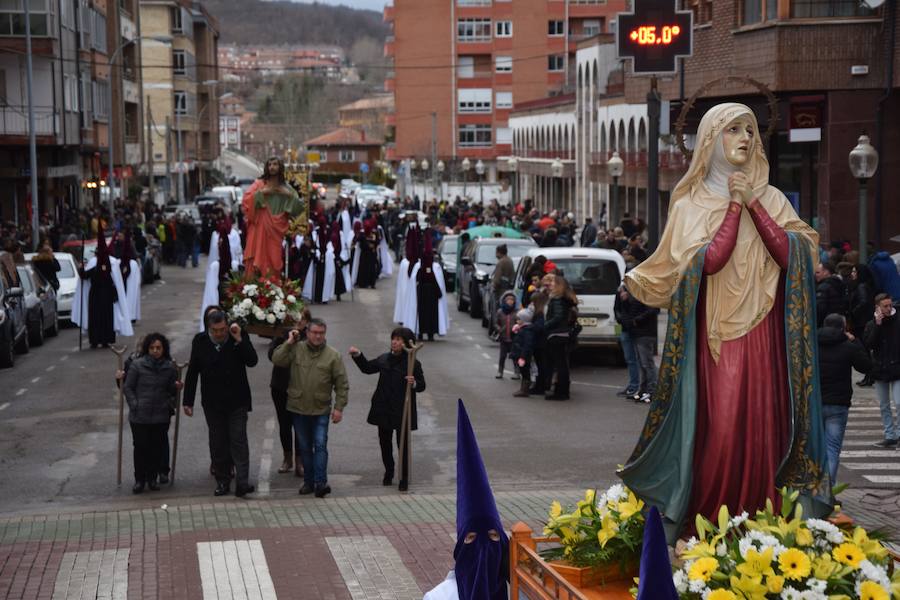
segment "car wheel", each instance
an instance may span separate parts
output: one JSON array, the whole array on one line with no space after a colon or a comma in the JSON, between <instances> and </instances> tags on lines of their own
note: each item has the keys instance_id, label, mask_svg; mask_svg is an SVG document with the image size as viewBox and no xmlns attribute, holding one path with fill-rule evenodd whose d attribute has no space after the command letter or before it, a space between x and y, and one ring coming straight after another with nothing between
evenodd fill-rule
<instances>
[{"instance_id":1,"label":"car wheel","mask_svg":"<svg viewBox=\"0 0 900 600\"><path fill-rule=\"evenodd\" d=\"M56 337L59 333L59 319L58 314L56 314L51 325L47 331L47 335L51 337Z\"/></svg>"},{"instance_id":2,"label":"car wheel","mask_svg":"<svg viewBox=\"0 0 900 600\"><path fill-rule=\"evenodd\" d=\"M15 348L16 352L20 354L27 354L30 350L30 342L28 333L26 327L26 332L22 335L21 339Z\"/></svg>"},{"instance_id":3,"label":"car wheel","mask_svg":"<svg viewBox=\"0 0 900 600\"><path fill-rule=\"evenodd\" d=\"M10 331L10 336L0 344L0 367L9 368L14 367L15 357L15 345Z\"/></svg>"},{"instance_id":4,"label":"car wheel","mask_svg":"<svg viewBox=\"0 0 900 600\"><path fill-rule=\"evenodd\" d=\"M42 346L44 342L44 334L43 321L44 323L43 315L41 315L29 333L30 340L29 341L32 346L37 347Z\"/></svg>"},{"instance_id":5,"label":"car wheel","mask_svg":"<svg viewBox=\"0 0 900 600\"><path fill-rule=\"evenodd\" d=\"M469 307L469 303L462 299L461 290L457 290L456 294L457 298L457 308L459 312L466 312Z\"/></svg>"}]
</instances>

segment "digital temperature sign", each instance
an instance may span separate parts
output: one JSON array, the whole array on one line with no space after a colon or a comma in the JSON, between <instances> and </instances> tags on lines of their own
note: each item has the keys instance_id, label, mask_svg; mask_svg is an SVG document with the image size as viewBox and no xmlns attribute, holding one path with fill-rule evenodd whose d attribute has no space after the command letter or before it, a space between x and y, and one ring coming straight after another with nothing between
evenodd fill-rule
<instances>
[{"instance_id":1,"label":"digital temperature sign","mask_svg":"<svg viewBox=\"0 0 900 600\"><path fill-rule=\"evenodd\" d=\"M692 52L692 11L676 11L676 0L634 0L634 12L617 14L617 50L619 59L633 58L633 73L638 74L673 74L677 67L677 58L690 56Z\"/></svg>"}]
</instances>

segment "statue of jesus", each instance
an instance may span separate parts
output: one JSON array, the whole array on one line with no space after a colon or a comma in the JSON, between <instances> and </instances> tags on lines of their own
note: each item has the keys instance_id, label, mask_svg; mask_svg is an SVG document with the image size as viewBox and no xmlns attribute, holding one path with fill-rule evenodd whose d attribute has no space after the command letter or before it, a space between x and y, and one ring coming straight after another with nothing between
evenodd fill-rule
<instances>
[{"instance_id":1,"label":"statue of jesus","mask_svg":"<svg viewBox=\"0 0 900 600\"><path fill-rule=\"evenodd\" d=\"M286 181L284 164L278 157L272 157L267 160L263 174L246 192L242 201L243 210L247 223L247 238L244 253L245 268L248 276L280 273L284 265L283 248L282 243L290 225L291 219L300 215L304 209L304 205L297 193Z\"/></svg>"}]
</instances>

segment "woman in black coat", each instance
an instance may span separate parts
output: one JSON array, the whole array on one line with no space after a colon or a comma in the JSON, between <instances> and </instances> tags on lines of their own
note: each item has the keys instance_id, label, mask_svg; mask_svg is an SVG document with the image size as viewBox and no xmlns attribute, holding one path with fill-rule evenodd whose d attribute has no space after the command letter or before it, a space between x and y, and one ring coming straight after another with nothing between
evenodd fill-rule
<instances>
[{"instance_id":1,"label":"woman in black coat","mask_svg":"<svg viewBox=\"0 0 900 600\"><path fill-rule=\"evenodd\" d=\"M545 384L547 387L546 400L568 400L570 387L569 354L571 347L573 326L576 320L578 303L577 298L566 280L561 275L554 275L553 286L547 307L544 327L547 338L547 347L546 354L548 361ZM554 374L556 375L555 388L551 394L549 390Z\"/></svg>"},{"instance_id":2,"label":"woman in black coat","mask_svg":"<svg viewBox=\"0 0 900 600\"><path fill-rule=\"evenodd\" d=\"M367 360L360 350L355 347L350 348L349 353L362 372L366 374L379 374L378 384L372 398L367 422L378 427L379 439L385 472L382 485L388 486L392 485L395 468L392 447L392 437L396 436L398 448L400 444L403 410L407 383L413 384L411 399L410 414L411 430L417 430L416 393L424 391L426 386L421 363L416 359L412 376L408 376L408 355L404 348L413 345L416 335L408 328L402 327L394 330L391 335L390 352L385 353L373 360ZM410 440L407 440L401 470L400 491L407 491L409 482L403 478L408 471L408 452Z\"/></svg>"}]
</instances>

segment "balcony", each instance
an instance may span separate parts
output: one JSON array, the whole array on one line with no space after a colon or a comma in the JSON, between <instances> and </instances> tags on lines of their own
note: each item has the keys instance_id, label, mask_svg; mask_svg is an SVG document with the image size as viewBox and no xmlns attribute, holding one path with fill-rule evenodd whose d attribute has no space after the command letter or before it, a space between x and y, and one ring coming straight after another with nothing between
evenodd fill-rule
<instances>
[{"instance_id":1,"label":"balcony","mask_svg":"<svg viewBox=\"0 0 900 600\"><path fill-rule=\"evenodd\" d=\"M140 103L140 87L133 81L123 77L123 97L125 102L137 104Z\"/></svg>"},{"instance_id":2,"label":"balcony","mask_svg":"<svg viewBox=\"0 0 900 600\"><path fill-rule=\"evenodd\" d=\"M395 7L391 4L385 4L383 11L383 22L388 23L393 22L395 18Z\"/></svg>"},{"instance_id":3,"label":"balcony","mask_svg":"<svg viewBox=\"0 0 900 600\"><path fill-rule=\"evenodd\" d=\"M128 140L128 136L126 136L125 153L125 159L124 164L136 167L141 161L141 146L135 138L133 142Z\"/></svg>"},{"instance_id":4,"label":"balcony","mask_svg":"<svg viewBox=\"0 0 900 600\"><path fill-rule=\"evenodd\" d=\"M29 135L28 120L28 106L8 106L0 106L0 135L17 136L25 136ZM59 114L51 107L39 107L34 108L35 124L35 136L54 136L59 128Z\"/></svg>"},{"instance_id":5,"label":"balcony","mask_svg":"<svg viewBox=\"0 0 900 600\"><path fill-rule=\"evenodd\" d=\"M395 38L392 34L385 37L384 48L384 57L393 57L395 54Z\"/></svg>"},{"instance_id":6,"label":"balcony","mask_svg":"<svg viewBox=\"0 0 900 600\"><path fill-rule=\"evenodd\" d=\"M393 92L396 88L396 80L394 71L388 71L385 76L384 87L385 92Z\"/></svg>"}]
</instances>

